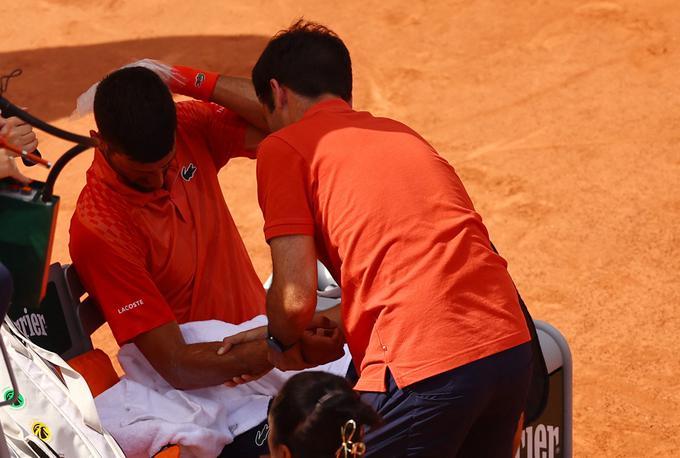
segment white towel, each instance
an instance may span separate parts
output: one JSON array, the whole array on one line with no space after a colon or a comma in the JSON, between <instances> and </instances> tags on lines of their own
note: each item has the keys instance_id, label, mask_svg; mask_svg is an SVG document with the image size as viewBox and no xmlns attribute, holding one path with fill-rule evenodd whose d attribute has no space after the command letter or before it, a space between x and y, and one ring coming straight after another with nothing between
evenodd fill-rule
<instances>
[{"instance_id":1,"label":"white towel","mask_svg":"<svg viewBox=\"0 0 680 458\"><path fill-rule=\"evenodd\" d=\"M234 437L253 428L266 419L269 401L295 372L283 372L275 369L257 381L231 388L222 385L200 389L183 391L172 388L153 368L133 344L127 344L120 349L119 360L126 374L119 383L98 396L95 400L102 423L118 442L129 458L150 457L167 444L181 444L183 457L216 457L224 446L232 442ZM259 316L238 326L215 320L183 324L179 327L187 343L220 341L227 336L266 324L266 316ZM336 361L313 369L345 376L350 362L349 350L345 347L345 356Z\"/></svg>"}]
</instances>

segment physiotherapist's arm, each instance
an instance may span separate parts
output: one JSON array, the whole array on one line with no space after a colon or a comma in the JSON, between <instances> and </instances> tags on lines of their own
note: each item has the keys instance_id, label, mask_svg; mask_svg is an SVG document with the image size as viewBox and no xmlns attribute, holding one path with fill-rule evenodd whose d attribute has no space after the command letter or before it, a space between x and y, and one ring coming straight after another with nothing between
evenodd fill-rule
<instances>
[{"instance_id":1,"label":"physiotherapist's arm","mask_svg":"<svg viewBox=\"0 0 680 458\"><path fill-rule=\"evenodd\" d=\"M342 331L322 315L315 315L317 297L316 292L317 278L315 245L313 237L306 235L278 236L270 240L273 269L273 282L267 294L267 312L270 334L286 346L295 345L290 349L282 353L269 349L269 360L280 370L299 370L336 360L344 354L343 346L344 340ZM328 313L335 318L339 318L339 307Z\"/></svg>"},{"instance_id":2,"label":"physiotherapist's arm","mask_svg":"<svg viewBox=\"0 0 680 458\"><path fill-rule=\"evenodd\" d=\"M170 322L135 337L133 342L154 368L170 385L177 389L195 389L221 384L243 374L260 374L268 371L273 367L267 357L267 346L265 341L248 342L236 346L226 354L216 355L221 342L212 342L192 344L186 344L176 322Z\"/></svg>"},{"instance_id":3,"label":"physiotherapist's arm","mask_svg":"<svg viewBox=\"0 0 680 458\"><path fill-rule=\"evenodd\" d=\"M270 242L273 272L272 284L267 294L266 303L268 320L270 333L285 345L292 345L300 340L306 327L311 321L315 313L317 276L315 247L313 237L305 235L293 235L272 238Z\"/></svg>"}]
</instances>

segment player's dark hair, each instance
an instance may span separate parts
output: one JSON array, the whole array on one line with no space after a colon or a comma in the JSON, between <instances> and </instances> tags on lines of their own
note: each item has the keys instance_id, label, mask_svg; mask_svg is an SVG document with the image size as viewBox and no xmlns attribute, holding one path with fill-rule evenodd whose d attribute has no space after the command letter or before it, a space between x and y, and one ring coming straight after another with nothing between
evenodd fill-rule
<instances>
[{"instance_id":1,"label":"player's dark hair","mask_svg":"<svg viewBox=\"0 0 680 458\"><path fill-rule=\"evenodd\" d=\"M299 373L290 378L273 401L270 412L270 420L273 424L272 438L273 443L286 445L294 458L333 458L342 443L341 428L350 420L355 420L358 429L352 440L356 442L362 441L361 432L362 425L372 427L381 423L378 414L368 405L362 401L346 379L326 372L311 371Z\"/></svg>"},{"instance_id":2,"label":"player's dark hair","mask_svg":"<svg viewBox=\"0 0 680 458\"><path fill-rule=\"evenodd\" d=\"M175 105L170 92L165 83L151 70L141 67L130 67L114 71L99 83L94 100L94 113L97 126L102 137L119 151L135 161L142 163L152 163L161 160L173 149L176 126L176 114Z\"/></svg>"},{"instance_id":3,"label":"player's dark hair","mask_svg":"<svg viewBox=\"0 0 680 458\"><path fill-rule=\"evenodd\" d=\"M252 80L258 99L272 110L275 106L269 81L274 78L281 84L301 95L312 98L325 94L333 94L349 102L352 96L352 74L350 54L342 40L333 32L322 25L300 19L288 29L280 31L271 39L252 70Z\"/></svg>"}]
</instances>

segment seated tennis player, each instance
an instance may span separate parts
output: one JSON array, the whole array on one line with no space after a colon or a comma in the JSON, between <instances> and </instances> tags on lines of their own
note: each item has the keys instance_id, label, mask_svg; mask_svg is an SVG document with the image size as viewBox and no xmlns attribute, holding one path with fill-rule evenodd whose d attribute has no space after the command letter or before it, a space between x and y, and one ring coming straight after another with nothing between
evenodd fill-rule
<instances>
[{"instance_id":1,"label":"seated tennis player","mask_svg":"<svg viewBox=\"0 0 680 458\"><path fill-rule=\"evenodd\" d=\"M242 117L216 104L199 101L175 103L166 84L151 70L139 66L116 70L99 83L94 100L94 113L98 131L90 131L97 147L71 223L69 247L73 262L85 288L99 305L119 345L133 342L161 376L175 388L186 389L216 385L251 370L261 373L271 368L266 356L266 343L245 344L222 356L217 355L218 343L186 345L177 323L214 319L234 323L244 322L264 312L264 292L221 193L216 173L233 157L254 157L254 149L262 137L263 125L259 108L250 103L250 86L237 80L195 74L184 88L187 94L221 103L235 97L243 102Z\"/></svg>"}]
</instances>

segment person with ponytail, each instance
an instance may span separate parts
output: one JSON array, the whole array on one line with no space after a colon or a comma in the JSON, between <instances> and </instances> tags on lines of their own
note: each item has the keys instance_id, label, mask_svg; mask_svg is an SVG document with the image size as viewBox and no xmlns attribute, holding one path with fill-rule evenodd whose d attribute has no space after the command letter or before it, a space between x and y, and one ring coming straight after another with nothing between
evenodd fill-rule
<instances>
[{"instance_id":1,"label":"person with ponytail","mask_svg":"<svg viewBox=\"0 0 680 458\"><path fill-rule=\"evenodd\" d=\"M338 458L360 457L367 451L363 442L364 428L377 426L380 422L380 417L370 406L363 402L346 379L329 373L314 371L306 371L298 374L289 379L272 403L269 415L269 447L272 458Z\"/></svg>"}]
</instances>

